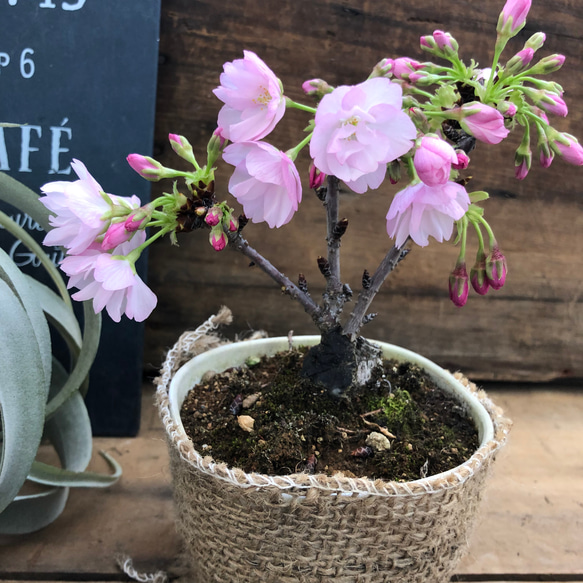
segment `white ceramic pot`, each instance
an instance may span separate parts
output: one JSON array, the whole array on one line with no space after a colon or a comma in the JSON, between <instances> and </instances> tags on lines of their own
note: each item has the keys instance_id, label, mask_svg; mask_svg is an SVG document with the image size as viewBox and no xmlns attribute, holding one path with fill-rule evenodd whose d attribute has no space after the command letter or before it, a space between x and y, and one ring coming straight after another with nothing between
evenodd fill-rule
<instances>
[{"instance_id":1,"label":"white ceramic pot","mask_svg":"<svg viewBox=\"0 0 583 583\"><path fill-rule=\"evenodd\" d=\"M473 419L479 434L480 446L473 456L463 464L446 472L410 482L387 482L337 476L297 474L286 476L251 475L217 462L196 451L184 431L180 417L180 408L187 393L208 370L218 372L242 364L251 356L271 355L288 348L288 338L272 338L224 345L197 356L182 366L167 386L160 385L158 401L169 439L179 528L187 544L195 580L245 583L374 583L378 582L439 583L448 581L464 549L482 491L487 469L507 435L510 423L483 393L462 377L457 378L434 363L410 351L382 342L373 342L381 347L384 357L414 363L424 370L444 392L453 395ZM294 337L295 346L317 344L319 336Z\"/></svg>"}]
</instances>

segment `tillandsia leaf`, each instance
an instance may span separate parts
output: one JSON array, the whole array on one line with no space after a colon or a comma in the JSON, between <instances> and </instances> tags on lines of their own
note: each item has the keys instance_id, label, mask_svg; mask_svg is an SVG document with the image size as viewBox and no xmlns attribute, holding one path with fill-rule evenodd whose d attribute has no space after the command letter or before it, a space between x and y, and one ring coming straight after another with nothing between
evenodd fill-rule
<instances>
[{"instance_id":1,"label":"tillandsia leaf","mask_svg":"<svg viewBox=\"0 0 583 583\"><path fill-rule=\"evenodd\" d=\"M46 422L44 434L52 444L59 457L61 467L76 472L86 470L92 455L92 437L91 424L85 403L80 393L76 391L57 411L55 415ZM53 374L50 392L50 398L57 394L67 381L69 374L57 360L53 358Z\"/></svg>"},{"instance_id":2,"label":"tillandsia leaf","mask_svg":"<svg viewBox=\"0 0 583 583\"><path fill-rule=\"evenodd\" d=\"M38 300L44 313L51 324L56 328L60 335L64 338L75 361L77 356L81 349L82 343L82 334L79 324L71 307L63 301L63 299L47 286L41 283L30 276L26 276L27 280Z\"/></svg>"},{"instance_id":3,"label":"tillandsia leaf","mask_svg":"<svg viewBox=\"0 0 583 583\"><path fill-rule=\"evenodd\" d=\"M115 483L122 476L122 469L117 461L104 451L101 451L100 454L108 463L114 473L109 475L93 472L82 471L77 472L60 468L39 462L33 462L31 470L29 474L28 479L37 483L54 486L71 487L107 487Z\"/></svg>"},{"instance_id":4,"label":"tillandsia leaf","mask_svg":"<svg viewBox=\"0 0 583 583\"><path fill-rule=\"evenodd\" d=\"M98 348L101 330L101 316L93 311L92 305L90 301L84 302L84 327L82 347L72 373L56 395L49 400L46 409L46 420L50 419L57 411L81 386L84 382L89 372L94 360Z\"/></svg>"},{"instance_id":5,"label":"tillandsia leaf","mask_svg":"<svg viewBox=\"0 0 583 583\"><path fill-rule=\"evenodd\" d=\"M50 213L43 204L39 202L39 196L33 191L20 182L0 171L0 200L4 201L27 214L41 226L47 232L50 228L49 217Z\"/></svg>"},{"instance_id":6,"label":"tillandsia leaf","mask_svg":"<svg viewBox=\"0 0 583 583\"><path fill-rule=\"evenodd\" d=\"M23 484L34 459L41 439L44 423L45 406L49 383L44 370L38 342L29 316L13 290L4 280L0 279L0 369L2 376L0 383L0 408L3 433L0 467L0 514L15 497Z\"/></svg>"},{"instance_id":7,"label":"tillandsia leaf","mask_svg":"<svg viewBox=\"0 0 583 583\"><path fill-rule=\"evenodd\" d=\"M17 497L0 515L0 535L13 535L28 534L44 528L51 523L63 512L68 496L69 488L55 487L40 493Z\"/></svg>"},{"instance_id":8,"label":"tillandsia leaf","mask_svg":"<svg viewBox=\"0 0 583 583\"><path fill-rule=\"evenodd\" d=\"M14 263L5 251L0 248L0 277L9 287L19 300L27 315L27 319L32 326L35 337L35 343L40 355L42 364L42 371L44 378L42 385L47 391L43 399L44 404L48 395L48 389L50 385L52 352L51 347L50 332L41 306L27 278Z\"/></svg>"},{"instance_id":9,"label":"tillandsia leaf","mask_svg":"<svg viewBox=\"0 0 583 583\"><path fill-rule=\"evenodd\" d=\"M0 210L0 225L18 239L31 251L36 255L47 272L53 281L64 301L70 306L72 305L66 286L60 273L48 256L30 234L4 213Z\"/></svg>"}]
</instances>

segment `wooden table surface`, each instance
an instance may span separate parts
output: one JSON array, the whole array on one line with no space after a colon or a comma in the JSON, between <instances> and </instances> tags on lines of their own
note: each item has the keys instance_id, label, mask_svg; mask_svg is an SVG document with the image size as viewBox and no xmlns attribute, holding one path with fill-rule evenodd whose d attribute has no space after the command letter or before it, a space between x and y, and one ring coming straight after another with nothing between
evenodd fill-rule
<instances>
[{"instance_id":1,"label":"wooden table surface","mask_svg":"<svg viewBox=\"0 0 583 583\"><path fill-rule=\"evenodd\" d=\"M550 386L535 388L531 386L489 389L490 394L515 422L509 444L499 457L483 504L480 521L470 540L468 553L458 569L454 581L509 582L550 582L583 581L583 391ZM139 571L172 570L179 542L174 528L168 457L162 429L152 402L153 389L149 385L144 391L141 435L135 438L95 438L95 451L106 450L121 462L125 472L120 482L105 490L79 489L72 491L65 511L57 521L40 532L20 537L0 537L0 581L122 581L127 579L117 568L115 558L120 553L130 555ZM106 471L105 465L96 454L91 469Z\"/></svg>"}]
</instances>

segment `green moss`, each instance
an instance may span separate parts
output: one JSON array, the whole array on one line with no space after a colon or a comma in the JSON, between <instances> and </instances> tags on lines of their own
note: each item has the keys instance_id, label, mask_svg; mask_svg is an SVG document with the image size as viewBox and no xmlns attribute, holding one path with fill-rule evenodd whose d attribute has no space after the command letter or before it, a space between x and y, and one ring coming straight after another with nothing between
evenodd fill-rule
<instances>
[{"instance_id":1,"label":"green moss","mask_svg":"<svg viewBox=\"0 0 583 583\"><path fill-rule=\"evenodd\" d=\"M375 409L381 409L379 416L383 425L386 425L391 431L395 432L408 434L414 431L419 422L418 407L407 390L397 389L389 395L378 399L375 405Z\"/></svg>"}]
</instances>

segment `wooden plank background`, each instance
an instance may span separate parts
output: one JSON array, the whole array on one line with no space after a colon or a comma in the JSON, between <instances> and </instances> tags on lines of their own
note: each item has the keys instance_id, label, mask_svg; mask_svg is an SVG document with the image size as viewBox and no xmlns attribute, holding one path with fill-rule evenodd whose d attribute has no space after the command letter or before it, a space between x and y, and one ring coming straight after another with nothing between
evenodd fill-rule
<instances>
[{"instance_id":1,"label":"wooden plank background","mask_svg":"<svg viewBox=\"0 0 583 583\"><path fill-rule=\"evenodd\" d=\"M390 279L372 307L381 314L363 330L367 336L399 344L422 353L445 366L462 369L473 378L497 380L541 380L583 377L583 279L582 170L557 159L548 171L535 165L525 181L514 180L514 151L520 135L498 147L481 144L472 156L472 190L487 189L493 198L485 203L487 216L509 261L509 277L504 288L483 298L472 293L466 307L457 310L448 299L447 280L458 253L450 243L415 249ZM289 97L305 101L300 84L307 78L322 77L335 85L361 82L381 58L407 55L421 60L425 58L417 43L420 36L436 29L447 29L459 40L462 57L474 56L483 66L488 66L495 37L495 25L504 1L387 0L271 0L163 0L155 150L164 163L177 164L166 138L168 132L186 134L202 157L208 134L214 130L220 103L212 94L224 62L241 57L243 49L254 50L279 76ZM257 269L249 269L246 259L228 250L218 254L209 247L206 231L180 237L180 249L171 248L167 240L152 246L148 281L160 299L158 307L147 324L145 364L154 369L182 331L194 327L226 303L236 315L232 333L261 327L273 334L314 333L310 318ZM583 110L578 105L583 77L582 37L583 4L572 0L534 0L527 25L504 55L508 59L532 33L542 30L548 35L541 56L560 51L568 57L564 68L552 77L565 88L565 97L572 110L566 119L553 119L557 128L583 137ZM325 253L322 206L305 183L303 203L292 224L272 232L262 225L249 225L245 234L252 244L265 253L293 279L305 272L314 297L321 291L323 282L316 266L316 256ZM344 193L340 215L350 217L349 229L343 241L343 277L357 291L363 269L373 270L390 243L385 231L385 215L395 189L382 187L363 195ZM294 110L269 139L284 150L299 142L307 115ZM308 154L298 157L299 172L307 177ZM227 172L218 178L218 192L226 194ZM154 185L154 195L162 192L160 185Z\"/></svg>"}]
</instances>

